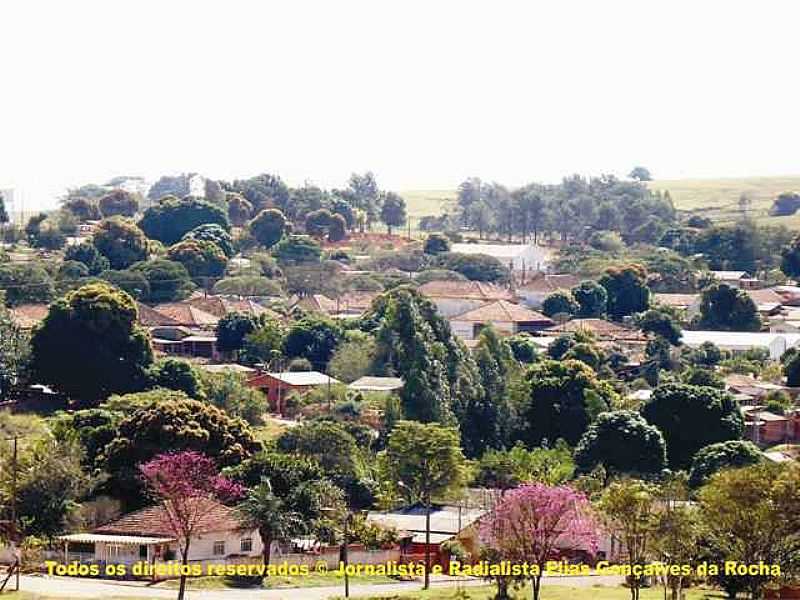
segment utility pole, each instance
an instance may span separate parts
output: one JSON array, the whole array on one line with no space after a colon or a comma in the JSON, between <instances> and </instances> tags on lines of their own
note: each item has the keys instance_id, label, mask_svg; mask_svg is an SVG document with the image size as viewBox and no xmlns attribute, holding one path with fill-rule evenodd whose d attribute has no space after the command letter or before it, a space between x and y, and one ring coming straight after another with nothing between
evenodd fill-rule
<instances>
[{"instance_id":1,"label":"utility pole","mask_svg":"<svg viewBox=\"0 0 800 600\"><path fill-rule=\"evenodd\" d=\"M18 464L18 437L15 435L13 439L12 468L11 497L11 522L12 534L14 537L16 543L17 521L17 490Z\"/></svg>"},{"instance_id":2,"label":"utility pole","mask_svg":"<svg viewBox=\"0 0 800 600\"><path fill-rule=\"evenodd\" d=\"M430 543L430 508L431 501L430 496L430 492L426 492L425 499L426 532L425 533L426 537L425 548L425 564L424 585L423 589L427 590L430 586L430 572L431 568Z\"/></svg>"}]
</instances>

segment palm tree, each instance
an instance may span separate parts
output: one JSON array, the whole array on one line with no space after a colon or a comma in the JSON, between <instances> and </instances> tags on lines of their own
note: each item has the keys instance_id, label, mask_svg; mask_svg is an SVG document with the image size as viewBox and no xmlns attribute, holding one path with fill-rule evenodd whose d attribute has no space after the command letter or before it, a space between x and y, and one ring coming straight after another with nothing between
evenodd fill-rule
<instances>
[{"instance_id":1,"label":"palm tree","mask_svg":"<svg viewBox=\"0 0 800 600\"><path fill-rule=\"evenodd\" d=\"M265 577L270 563L271 545L273 541L285 540L305 529L303 519L299 513L290 509L287 503L273 492L271 482L264 477L260 484L251 489L245 499L237 508L242 524L242 529L257 529L261 538L263 546L263 561L265 568Z\"/></svg>"}]
</instances>

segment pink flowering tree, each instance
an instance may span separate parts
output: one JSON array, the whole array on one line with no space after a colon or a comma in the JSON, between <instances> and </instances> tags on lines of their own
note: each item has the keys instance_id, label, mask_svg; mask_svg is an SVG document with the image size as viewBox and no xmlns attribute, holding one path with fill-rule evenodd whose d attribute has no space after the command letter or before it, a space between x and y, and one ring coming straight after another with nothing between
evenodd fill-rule
<instances>
[{"instance_id":1,"label":"pink flowering tree","mask_svg":"<svg viewBox=\"0 0 800 600\"><path fill-rule=\"evenodd\" d=\"M583 552L594 554L597 548L597 528L588 499L581 493L568 486L550 486L539 483L532 483L522 485L506 493L491 512L482 519L480 526L480 538L495 559L519 564L526 563L537 568L530 576L533 589L533 600L539 600L542 575L547 561L556 559L560 555L572 552ZM507 579L505 583L498 581L498 598L507 597Z\"/></svg>"},{"instance_id":2,"label":"pink flowering tree","mask_svg":"<svg viewBox=\"0 0 800 600\"><path fill-rule=\"evenodd\" d=\"M215 462L204 454L193 451L159 454L148 462L139 465L140 475L152 498L161 505L165 528L173 534L178 542L183 566L188 565L188 554L192 539L213 524L213 515L218 509L219 503L235 500L243 495L244 489L239 485L221 476ZM183 600L185 592L186 574L181 573L178 600Z\"/></svg>"}]
</instances>

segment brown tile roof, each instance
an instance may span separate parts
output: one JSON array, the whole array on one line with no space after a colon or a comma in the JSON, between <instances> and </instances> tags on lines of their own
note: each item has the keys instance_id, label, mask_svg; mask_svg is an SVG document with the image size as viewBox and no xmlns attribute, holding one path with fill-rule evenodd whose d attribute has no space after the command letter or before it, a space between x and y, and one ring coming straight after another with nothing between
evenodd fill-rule
<instances>
[{"instance_id":1,"label":"brown tile roof","mask_svg":"<svg viewBox=\"0 0 800 600\"><path fill-rule=\"evenodd\" d=\"M541 323L544 325L549 325L554 324L552 320L542 314L504 300L498 300L468 311L460 315L451 318L451 321L485 322L512 322L516 323L535 322Z\"/></svg>"},{"instance_id":2,"label":"brown tile roof","mask_svg":"<svg viewBox=\"0 0 800 600\"><path fill-rule=\"evenodd\" d=\"M751 289L744 290L756 305L773 304L781 305L784 301L784 297L777 293L774 289L768 288L764 289Z\"/></svg>"},{"instance_id":3,"label":"brown tile roof","mask_svg":"<svg viewBox=\"0 0 800 600\"><path fill-rule=\"evenodd\" d=\"M587 331L595 334L599 336L608 337L637 338L642 335L636 330L612 322L597 318L587 318L583 319L573 319L565 324L550 328L554 333L567 332Z\"/></svg>"},{"instance_id":4,"label":"brown tile roof","mask_svg":"<svg viewBox=\"0 0 800 600\"><path fill-rule=\"evenodd\" d=\"M10 309L11 317L16 324L23 329L30 329L37 325L47 316L49 309L48 304L23 304Z\"/></svg>"},{"instance_id":5,"label":"brown tile roof","mask_svg":"<svg viewBox=\"0 0 800 600\"><path fill-rule=\"evenodd\" d=\"M192 327L214 327L220 319L216 316L193 306L186 302L173 302L160 304L153 306L153 310L172 320L174 324Z\"/></svg>"},{"instance_id":6,"label":"brown tile roof","mask_svg":"<svg viewBox=\"0 0 800 600\"><path fill-rule=\"evenodd\" d=\"M510 291L494 284L474 281L432 281L419 286L417 289L420 293L429 297L434 298L475 299L490 301L499 300L513 300L514 296Z\"/></svg>"},{"instance_id":7,"label":"brown tile roof","mask_svg":"<svg viewBox=\"0 0 800 600\"><path fill-rule=\"evenodd\" d=\"M138 316L138 320L140 324L146 327L175 326L181 325L177 321L164 314L163 314L144 304L137 302Z\"/></svg>"},{"instance_id":8,"label":"brown tile roof","mask_svg":"<svg viewBox=\"0 0 800 600\"><path fill-rule=\"evenodd\" d=\"M161 537L174 537L174 532L170 527L165 509L159 505L154 505L125 515L116 520L101 526L92 531L96 534L129 535ZM208 498L197 498L198 506L197 511L202 517L196 533L210 532L233 531L237 530L241 527L234 510Z\"/></svg>"},{"instance_id":9,"label":"brown tile roof","mask_svg":"<svg viewBox=\"0 0 800 600\"><path fill-rule=\"evenodd\" d=\"M320 294L314 294L301 298L297 304L304 309L314 312L318 312L326 314L334 314L337 308L336 301L331 299L324 295Z\"/></svg>"},{"instance_id":10,"label":"brown tile roof","mask_svg":"<svg viewBox=\"0 0 800 600\"><path fill-rule=\"evenodd\" d=\"M342 295L338 300L339 308L340 311L363 312L371 308L372 303L382 292L364 291L353 291Z\"/></svg>"},{"instance_id":11,"label":"brown tile roof","mask_svg":"<svg viewBox=\"0 0 800 600\"><path fill-rule=\"evenodd\" d=\"M194 296L189 298L186 302L192 306L216 317L221 318L231 313L236 312L247 314L253 316L267 315L272 318L278 318L277 313L251 300L244 299L240 300L224 298L220 296Z\"/></svg>"},{"instance_id":12,"label":"brown tile roof","mask_svg":"<svg viewBox=\"0 0 800 600\"><path fill-rule=\"evenodd\" d=\"M537 293L551 293L560 290L568 290L580 284L582 279L574 274L553 274L540 276L522 285L518 286L518 290Z\"/></svg>"},{"instance_id":13,"label":"brown tile roof","mask_svg":"<svg viewBox=\"0 0 800 600\"><path fill-rule=\"evenodd\" d=\"M654 299L657 304L678 308L686 308L698 302L699 298L699 294L667 293L654 293Z\"/></svg>"}]
</instances>

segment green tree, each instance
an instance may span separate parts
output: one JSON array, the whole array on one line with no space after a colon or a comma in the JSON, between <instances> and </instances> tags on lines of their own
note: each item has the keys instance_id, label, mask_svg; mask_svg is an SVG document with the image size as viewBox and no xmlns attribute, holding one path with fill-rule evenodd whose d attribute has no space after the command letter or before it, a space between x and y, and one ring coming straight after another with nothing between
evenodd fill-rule
<instances>
[{"instance_id":1,"label":"green tree","mask_svg":"<svg viewBox=\"0 0 800 600\"><path fill-rule=\"evenodd\" d=\"M282 264L318 263L322 254L322 249L313 239L308 236L302 235L289 235L276 244L274 254L277 260Z\"/></svg>"},{"instance_id":2,"label":"green tree","mask_svg":"<svg viewBox=\"0 0 800 600\"><path fill-rule=\"evenodd\" d=\"M667 446L667 456L671 468L688 468L697 451L710 444L740 438L744 431L744 424L738 403L731 395L719 389L681 384L664 384L655 389L650 399L642 408L642 414L647 421L659 428L664 436Z\"/></svg>"},{"instance_id":3,"label":"green tree","mask_svg":"<svg viewBox=\"0 0 800 600\"><path fill-rule=\"evenodd\" d=\"M206 201L191 197L181 199L171 197L162 199L159 203L147 209L139 222L139 228L151 239L157 240L167 245L175 244L186 234L200 225L211 224L216 224L227 231L230 227L226 213L219 207Z\"/></svg>"},{"instance_id":4,"label":"green tree","mask_svg":"<svg viewBox=\"0 0 800 600\"><path fill-rule=\"evenodd\" d=\"M784 353L785 359L782 356L782 364L783 373L787 379L787 385L792 386L800 386L800 353L795 352L787 356Z\"/></svg>"},{"instance_id":5,"label":"green tree","mask_svg":"<svg viewBox=\"0 0 800 600\"><path fill-rule=\"evenodd\" d=\"M781 270L788 276L793 278L800 276L800 236L793 238L790 244L783 248L781 255ZM800 202L798 202L798 206L800 206Z\"/></svg>"},{"instance_id":6,"label":"green tree","mask_svg":"<svg viewBox=\"0 0 800 600\"><path fill-rule=\"evenodd\" d=\"M651 181L652 177L650 171L646 168L642 166L635 166L629 174L629 177L642 182Z\"/></svg>"},{"instance_id":7,"label":"green tree","mask_svg":"<svg viewBox=\"0 0 800 600\"><path fill-rule=\"evenodd\" d=\"M618 403L619 397L608 382L600 381L593 370L581 361L573 360L542 360L529 367L525 375L525 393L519 406L521 438L529 446L537 446L544 440L565 439L568 443L575 444L598 415Z\"/></svg>"},{"instance_id":8,"label":"green tree","mask_svg":"<svg viewBox=\"0 0 800 600\"><path fill-rule=\"evenodd\" d=\"M245 296L282 296L284 292L279 282L262 276L244 276L227 277L219 280L212 289L213 294Z\"/></svg>"},{"instance_id":9,"label":"green tree","mask_svg":"<svg viewBox=\"0 0 800 600\"><path fill-rule=\"evenodd\" d=\"M350 383L369 373L375 358L376 344L372 338L367 337L363 339L346 341L337 348L331 357L328 368L329 373L337 379L346 383Z\"/></svg>"},{"instance_id":10,"label":"green tree","mask_svg":"<svg viewBox=\"0 0 800 600\"><path fill-rule=\"evenodd\" d=\"M191 277L204 286L209 287L210 280L221 277L225 271L227 263L227 258L221 249L213 242L195 239L187 239L177 243L169 248L167 252L167 258L183 265Z\"/></svg>"},{"instance_id":11,"label":"green tree","mask_svg":"<svg viewBox=\"0 0 800 600\"><path fill-rule=\"evenodd\" d=\"M87 268L90 275L98 275L102 272L109 269L110 265L107 259L97 250L96 246L88 242L81 242L83 243L69 246L66 250L64 256L64 261L77 261L83 263Z\"/></svg>"},{"instance_id":12,"label":"green tree","mask_svg":"<svg viewBox=\"0 0 800 600\"><path fill-rule=\"evenodd\" d=\"M9 264L0 264L0 291L5 301L5 305L10 307L27 304L49 303L55 296L55 287L52 279L46 270L40 265L36 263L13 263Z\"/></svg>"},{"instance_id":13,"label":"green tree","mask_svg":"<svg viewBox=\"0 0 800 600\"><path fill-rule=\"evenodd\" d=\"M617 319L645 310L649 307L650 299L650 292L646 284L647 274L645 269L640 265L633 264L625 266L608 268L598 283L605 288L607 293L607 311L610 317Z\"/></svg>"},{"instance_id":14,"label":"green tree","mask_svg":"<svg viewBox=\"0 0 800 600\"><path fill-rule=\"evenodd\" d=\"M429 515L431 505L435 497L458 493L466 483L466 463L460 447L458 430L435 424L426 424L410 421L401 421L395 427L390 435L386 453L387 461L392 477L390 482L402 485L401 495L407 496L408 500L421 502L426 509L426 553L425 588L429 588L430 556L430 524Z\"/></svg>"},{"instance_id":15,"label":"green tree","mask_svg":"<svg viewBox=\"0 0 800 600\"><path fill-rule=\"evenodd\" d=\"M197 240L210 242L219 247L227 258L231 258L236 254L235 250L233 240L229 232L224 228L217 224L209 223L194 228L183 236L183 240Z\"/></svg>"},{"instance_id":16,"label":"green tree","mask_svg":"<svg viewBox=\"0 0 800 600\"><path fill-rule=\"evenodd\" d=\"M432 233L426 238L423 249L425 254L434 255L450 251L451 247L450 240L444 235L436 233Z\"/></svg>"},{"instance_id":17,"label":"green tree","mask_svg":"<svg viewBox=\"0 0 800 600\"><path fill-rule=\"evenodd\" d=\"M251 218L253 214L253 205L240 194L232 192L227 192L226 197L228 205L228 217L231 223L236 227L244 227Z\"/></svg>"},{"instance_id":18,"label":"green tree","mask_svg":"<svg viewBox=\"0 0 800 600\"><path fill-rule=\"evenodd\" d=\"M527 482L540 482L551 486L565 483L573 478L575 467L571 448L561 439L553 447L543 446L528 450L519 442L510 449L504 450L488 449L480 459L474 485L487 488L506 490Z\"/></svg>"},{"instance_id":19,"label":"green tree","mask_svg":"<svg viewBox=\"0 0 800 600\"><path fill-rule=\"evenodd\" d=\"M583 318L595 318L602 317L606 311L607 301L608 295L605 288L596 282L590 281L585 281L577 286L572 288L571 292L572 296L579 306L577 316Z\"/></svg>"},{"instance_id":20,"label":"green tree","mask_svg":"<svg viewBox=\"0 0 800 600\"><path fill-rule=\"evenodd\" d=\"M715 283L704 290L701 298L700 315L698 326L704 329L731 331L759 331L762 325L755 303L744 291L722 283Z\"/></svg>"},{"instance_id":21,"label":"green tree","mask_svg":"<svg viewBox=\"0 0 800 600\"><path fill-rule=\"evenodd\" d=\"M136 263L131 267L130 272L139 273L146 278L149 288L149 294L142 298L148 302L155 303L170 302L180 300L188 296L194 288L186 268L180 263L162 259Z\"/></svg>"},{"instance_id":22,"label":"green tree","mask_svg":"<svg viewBox=\"0 0 800 600\"><path fill-rule=\"evenodd\" d=\"M182 197L188 195L191 191L191 180L195 173L183 173L175 176L170 176L166 175L159 178L151 187L148 192L148 197L150 200L159 201L164 198L177 196Z\"/></svg>"},{"instance_id":23,"label":"green tree","mask_svg":"<svg viewBox=\"0 0 800 600\"><path fill-rule=\"evenodd\" d=\"M492 256L481 254L465 254L449 252L437 255L436 265L441 268L462 273L468 280L501 283L509 281L510 275L508 267Z\"/></svg>"},{"instance_id":24,"label":"green tree","mask_svg":"<svg viewBox=\"0 0 800 600\"><path fill-rule=\"evenodd\" d=\"M243 195L252 205L255 211L260 211L266 208L277 207L285 211L289 204L290 196L290 191L288 187L279 176L264 173L245 180L238 180L233 182L231 189Z\"/></svg>"},{"instance_id":25,"label":"green tree","mask_svg":"<svg viewBox=\"0 0 800 600\"><path fill-rule=\"evenodd\" d=\"M32 353L32 369L37 380L86 403L96 402L115 392L134 391L141 388L144 382L146 369L153 360L148 333L137 324L137 309L134 301L129 295L103 283L93 283L71 292L51 305L48 315L34 333L31 341Z\"/></svg>"},{"instance_id":26,"label":"green tree","mask_svg":"<svg viewBox=\"0 0 800 600\"><path fill-rule=\"evenodd\" d=\"M641 330L646 333L652 333L665 339L672 345L679 345L682 336L682 332L679 326L671 316L665 312L653 309L651 309L642 314L638 319L638 325Z\"/></svg>"},{"instance_id":27,"label":"green tree","mask_svg":"<svg viewBox=\"0 0 800 600\"><path fill-rule=\"evenodd\" d=\"M697 452L692 461L689 476L689 484L696 488L704 485L711 476L722 470L732 468L739 468L759 463L764 460L764 456L756 445L751 442L742 440L729 440L708 445Z\"/></svg>"},{"instance_id":28,"label":"green tree","mask_svg":"<svg viewBox=\"0 0 800 600\"><path fill-rule=\"evenodd\" d=\"M264 425L266 408L262 392L247 385L245 377L237 373L227 370L221 373L204 373L200 376L207 401L217 407L225 411L228 415L243 419L252 426Z\"/></svg>"},{"instance_id":29,"label":"green tree","mask_svg":"<svg viewBox=\"0 0 800 600\"><path fill-rule=\"evenodd\" d=\"M320 316L310 315L296 322L288 329L283 344L283 352L288 358L300 357L308 359L316 370L325 371L328 363L335 350L343 339L343 333L341 327L331 319Z\"/></svg>"},{"instance_id":30,"label":"green tree","mask_svg":"<svg viewBox=\"0 0 800 600\"><path fill-rule=\"evenodd\" d=\"M119 215L125 217L134 217L139 207L137 198L131 193L121 189L116 189L104 195L99 199L98 204L101 213L104 218Z\"/></svg>"},{"instance_id":31,"label":"green tree","mask_svg":"<svg viewBox=\"0 0 800 600\"><path fill-rule=\"evenodd\" d=\"M10 222L10 217L7 210L5 203L5 199L1 191L0 193L0 229L4 227L8 223Z\"/></svg>"},{"instance_id":32,"label":"green tree","mask_svg":"<svg viewBox=\"0 0 800 600\"><path fill-rule=\"evenodd\" d=\"M404 199L399 195L393 192L387 192L382 195L382 203L380 216L382 221L387 227L388 234L391 235L392 231L392 227L398 227L403 225L406 220L406 204Z\"/></svg>"},{"instance_id":33,"label":"green tree","mask_svg":"<svg viewBox=\"0 0 800 600\"><path fill-rule=\"evenodd\" d=\"M259 323L257 318L248 314L237 312L233 312L227 314L219 320L216 327L217 347L221 352L237 352L245 346L245 337L255 331L258 327Z\"/></svg>"},{"instance_id":34,"label":"green tree","mask_svg":"<svg viewBox=\"0 0 800 600\"><path fill-rule=\"evenodd\" d=\"M184 360L168 357L157 360L149 369L147 376L151 387L170 389L185 392L190 398L199 399L205 399L204 389L199 372L192 364Z\"/></svg>"},{"instance_id":35,"label":"green tree","mask_svg":"<svg viewBox=\"0 0 800 600\"><path fill-rule=\"evenodd\" d=\"M0 303L0 401L8 400L9 393L14 387L23 383L26 379L30 357L30 344L29 335L16 323L7 309Z\"/></svg>"},{"instance_id":36,"label":"green tree","mask_svg":"<svg viewBox=\"0 0 800 600\"><path fill-rule=\"evenodd\" d=\"M268 319L263 321L256 330L246 335L242 352L240 358L246 364L266 363L271 361L277 356L282 356L283 341L285 337L285 331L284 327L280 321L273 319Z\"/></svg>"},{"instance_id":37,"label":"green tree","mask_svg":"<svg viewBox=\"0 0 800 600\"><path fill-rule=\"evenodd\" d=\"M62 207L80 221L98 220L102 218L97 202L94 199L82 197L72 197L63 202Z\"/></svg>"},{"instance_id":38,"label":"green tree","mask_svg":"<svg viewBox=\"0 0 800 600\"><path fill-rule=\"evenodd\" d=\"M139 272L127 269L118 271L112 270L107 270L100 273L100 279L104 280L130 295L137 300L144 300L150 297L150 284L143 274Z\"/></svg>"},{"instance_id":39,"label":"green tree","mask_svg":"<svg viewBox=\"0 0 800 600\"><path fill-rule=\"evenodd\" d=\"M108 261L113 269L124 269L139 261L147 259L148 255L148 245L146 235L133 222L122 217L116 216L105 220L99 225L91 241L97 249Z\"/></svg>"},{"instance_id":40,"label":"green tree","mask_svg":"<svg viewBox=\"0 0 800 600\"><path fill-rule=\"evenodd\" d=\"M626 474L641 474L658 475L666 466L666 451L663 436L657 428L649 424L636 412L622 410L603 413L590 425L577 444L575 451L575 463L581 473L590 473L600 464L609 475Z\"/></svg>"},{"instance_id":41,"label":"green tree","mask_svg":"<svg viewBox=\"0 0 800 600\"><path fill-rule=\"evenodd\" d=\"M262 246L269 248L273 247L284 237L287 232L287 221L283 213L277 209L267 209L260 212L248 225L249 230L254 239Z\"/></svg>"},{"instance_id":42,"label":"green tree","mask_svg":"<svg viewBox=\"0 0 800 600\"><path fill-rule=\"evenodd\" d=\"M570 292L562 290L557 290L546 297L542 305L542 311L547 316L552 317L558 314L575 315L581 308L579 304Z\"/></svg>"}]
</instances>

